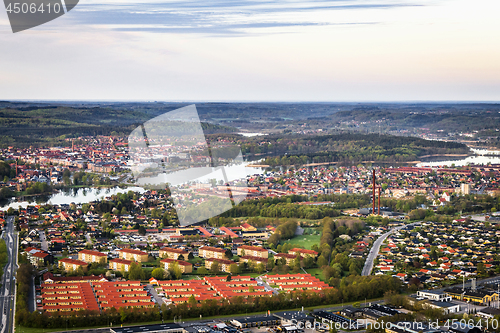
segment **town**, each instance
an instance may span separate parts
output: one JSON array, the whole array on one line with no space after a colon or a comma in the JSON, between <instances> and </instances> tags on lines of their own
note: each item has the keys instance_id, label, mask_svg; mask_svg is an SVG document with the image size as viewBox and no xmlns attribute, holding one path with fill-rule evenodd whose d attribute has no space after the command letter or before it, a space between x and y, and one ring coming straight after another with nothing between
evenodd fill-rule
<instances>
[{"instance_id":1,"label":"town","mask_svg":"<svg viewBox=\"0 0 500 333\"><path fill-rule=\"evenodd\" d=\"M100 186L116 188L116 192L88 202L55 204L37 201L17 206L13 198L0 213L4 226L12 219L19 236L18 300L16 322L22 326L63 328L69 314L75 327L85 326L74 314L101 314L95 325L170 320L273 310L266 315L215 321L216 330L230 332L247 328L268 326L289 332L300 330L298 323L328 322L355 324L357 329L374 330L375 323L393 318L386 332L414 332L400 329L402 323L435 318L442 324L451 319L477 318L473 325L459 332L476 332L480 322L484 331L491 331L493 322L500 316L498 292L494 275L500 273L499 252L499 193L500 165L470 165L462 168L358 165L354 166L319 165L261 170L247 176L246 200L227 212L192 226L180 226L168 189L136 189L127 161L129 157L125 138L104 137L82 138L67 148L2 149L0 153L3 180L0 184L3 197L17 196L21 201L38 194L50 195L71 188ZM183 195L199 204L205 201L204 196L222 192L220 183L207 187L192 186ZM170 332L203 331L203 326L164 324L169 327L150 328ZM285 311L304 307L345 303L351 305L322 311ZM427 325L423 332L439 332Z\"/></svg>"}]
</instances>

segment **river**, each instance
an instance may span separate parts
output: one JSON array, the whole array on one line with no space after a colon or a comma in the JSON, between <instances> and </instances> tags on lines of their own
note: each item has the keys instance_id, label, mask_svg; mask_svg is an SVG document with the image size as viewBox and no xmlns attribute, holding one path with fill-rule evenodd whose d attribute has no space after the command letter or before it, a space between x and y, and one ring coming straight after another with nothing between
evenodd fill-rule
<instances>
[{"instance_id":1,"label":"river","mask_svg":"<svg viewBox=\"0 0 500 333\"><path fill-rule=\"evenodd\" d=\"M418 167L435 167L439 166L448 167L456 166L457 167L471 165L485 165L489 163L494 164L500 164L500 157L499 155L500 151L489 150L483 149L470 149L476 154L474 155L463 158L451 159L447 158L445 159L437 157L423 161L415 165Z\"/></svg>"}]
</instances>

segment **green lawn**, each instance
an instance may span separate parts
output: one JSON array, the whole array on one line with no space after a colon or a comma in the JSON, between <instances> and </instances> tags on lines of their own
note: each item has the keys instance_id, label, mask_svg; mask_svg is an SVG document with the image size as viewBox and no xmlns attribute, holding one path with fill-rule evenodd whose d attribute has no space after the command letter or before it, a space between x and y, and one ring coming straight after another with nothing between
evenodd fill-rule
<instances>
[{"instance_id":1,"label":"green lawn","mask_svg":"<svg viewBox=\"0 0 500 333\"><path fill-rule=\"evenodd\" d=\"M181 279L190 280L194 280L203 279L203 276L199 275L183 275Z\"/></svg>"},{"instance_id":2,"label":"green lawn","mask_svg":"<svg viewBox=\"0 0 500 333\"><path fill-rule=\"evenodd\" d=\"M281 241L280 244L289 243L297 246L306 248L307 249L311 249L311 247L315 244L319 245L321 236L319 234L317 235L308 235L296 236L288 240Z\"/></svg>"},{"instance_id":3,"label":"green lawn","mask_svg":"<svg viewBox=\"0 0 500 333\"><path fill-rule=\"evenodd\" d=\"M324 277L322 269L318 268L308 268L310 269L305 269L306 271L307 272L313 276L314 276L323 281L326 282Z\"/></svg>"}]
</instances>

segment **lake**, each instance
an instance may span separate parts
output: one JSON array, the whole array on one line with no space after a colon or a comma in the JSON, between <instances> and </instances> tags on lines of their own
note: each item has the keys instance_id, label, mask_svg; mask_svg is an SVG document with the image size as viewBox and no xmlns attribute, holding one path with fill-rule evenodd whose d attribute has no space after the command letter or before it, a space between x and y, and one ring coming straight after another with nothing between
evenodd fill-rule
<instances>
[{"instance_id":1,"label":"lake","mask_svg":"<svg viewBox=\"0 0 500 333\"><path fill-rule=\"evenodd\" d=\"M50 195L44 195L29 197L25 197L23 201L19 201L15 198L11 199L8 204L1 206L0 210L6 210L10 207L16 209L20 207L25 208L29 205L42 204L48 203L51 204L72 204L70 203L80 204L87 203L120 193L124 193L131 191L142 193L145 192L145 188L134 186L136 187L119 188L121 187L105 188L75 188L62 190L58 193Z\"/></svg>"}]
</instances>

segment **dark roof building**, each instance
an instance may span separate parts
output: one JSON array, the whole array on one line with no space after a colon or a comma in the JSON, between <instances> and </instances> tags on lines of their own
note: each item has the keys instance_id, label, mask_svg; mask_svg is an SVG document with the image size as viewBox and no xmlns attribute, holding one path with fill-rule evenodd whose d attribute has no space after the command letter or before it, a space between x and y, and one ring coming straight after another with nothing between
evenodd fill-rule
<instances>
[{"instance_id":1,"label":"dark roof building","mask_svg":"<svg viewBox=\"0 0 500 333\"><path fill-rule=\"evenodd\" d=\"M115 328L111 328L110 331L112 333L142 333L146 332L151 333L185 333L185 331L180 325L173 323L168 323L166 324L145 325L139 326L134 326Z\"/></svg>"}]
</instances>

